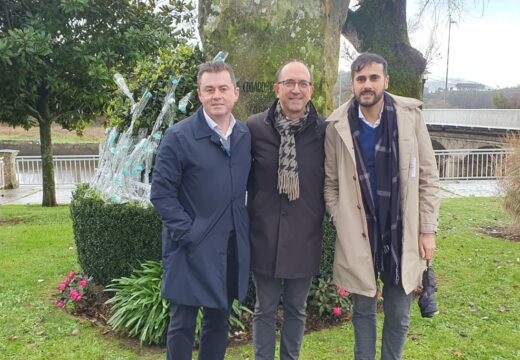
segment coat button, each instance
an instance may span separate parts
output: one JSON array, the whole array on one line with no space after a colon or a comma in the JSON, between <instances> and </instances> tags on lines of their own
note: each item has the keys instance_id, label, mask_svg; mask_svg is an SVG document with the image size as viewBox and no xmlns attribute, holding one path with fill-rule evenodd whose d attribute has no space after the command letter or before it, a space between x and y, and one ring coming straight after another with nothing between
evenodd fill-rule
<instances>
[{"instance_id":1,"label":"coat button","mask_svg":"<svg viewBox=\"0 0 520 360\"><path fill-rule=\"evenodd\" d=\"M356 181L357 181L357 180L356 176L353 176L353 180Z\"/></svg>"},{"instance_id":2,"label":"coat button","mask_svg":"<svg viewBox=\"0 0 520 360\"><path fill-rule=\"evenodd\" d=\"M357 203L357 207L360 211L361 210L361 206L358 204Z\"/></svg>"},{"instance_id":3,"label":"coat button","mask_svg":"<svg viewBox=\"0 0 520 360\"><path fill-rule=\"evenodd\" d=\"M361 234L363 238L366 238L366 234L364 232Z\"/></svg>"}]
</instances>

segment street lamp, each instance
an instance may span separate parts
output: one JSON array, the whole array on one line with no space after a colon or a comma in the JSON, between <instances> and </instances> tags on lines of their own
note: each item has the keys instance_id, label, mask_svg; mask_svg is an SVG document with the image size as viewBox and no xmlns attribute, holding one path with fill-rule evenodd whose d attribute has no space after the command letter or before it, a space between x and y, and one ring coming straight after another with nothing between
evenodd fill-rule
<instances>
[{"instance_id":1,"label":"street lamp","mask_svg":"<svg viewBox=\"0 0 520 360\"><path fill-rule=\"evenodd\" d=\"M448 36L447 53L446 74L445 83L444 102L445 108L447 105L447 100L448 84L448 80L449 60L450 45L451 29L451 24L456 22L452 20L451 15L451 10L449 10L448 27Z\"/></svg>"}]
</instances>

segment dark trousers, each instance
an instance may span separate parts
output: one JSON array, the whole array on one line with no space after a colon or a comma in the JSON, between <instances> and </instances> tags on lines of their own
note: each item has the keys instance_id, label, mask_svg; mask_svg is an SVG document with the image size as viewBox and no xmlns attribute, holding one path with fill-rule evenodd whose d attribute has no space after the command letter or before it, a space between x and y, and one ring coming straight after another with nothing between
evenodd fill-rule
<instances>
[{"instance_id":1,"label":"dark trousers","mask_svg":"<svg viewBox=\"0 0 520 360\"><path fill-rule=\"evenodd\" d=\"M384 308L384 319L381 352L381 360L397 360L401 359L410 320L410 308L414 293L406 294L401 283L395 286L389 276L382 272L381 277L384 284L383 288ZM353 312L352 321L354 329L355 339L355 343L354 352L356 360L374 360L376 355L377 321L376 315L377 303L376 297L368 297L354 293L352 297L353 303Z\"/></svg>"},{"instance_id":2,"label":"dark trousers","mask_svg":"<svg viewBox=\"0 0 520 360\"><path fill-rule=\"evenodd\" d=\"M237 270L236 245L236 240L233 232L230 236L228 243L227 270L227 289L229 304L228 309L216 309L205 307L202 308L203 313L200 344L198 360L223 360L228 342L228 321L233 301L237 296L237 281L238 277ZM167 360L191 360L193 347L197 314L200 309L196 306L181 305L170 303L170 321L167 336Z\"/></svg>"}]
</instances>

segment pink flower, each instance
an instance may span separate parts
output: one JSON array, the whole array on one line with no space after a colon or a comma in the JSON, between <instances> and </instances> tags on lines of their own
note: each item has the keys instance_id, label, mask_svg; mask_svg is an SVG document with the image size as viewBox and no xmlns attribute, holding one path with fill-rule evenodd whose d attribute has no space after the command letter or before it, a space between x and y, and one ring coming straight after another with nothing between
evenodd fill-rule
<instances>
[{"instance_id":1,"label":"pink flower","mask_svg":"<svg viewBox=\"0 0 520 360\"><path fill-rule=\"evenodd\" d=\"M338 292L340 297L345 297L347 293L344 289L340 288L338 288Z\"/></svg>"},{"instance_id":2,"label":"pink flower","mask_svg":"<svg viewBox=\"0 0 520 360\"><path fill-rule=\"evenodd\" d=\"M86 280L80 280L79 282L79 286L83 288L84 288L88 285L88 281Z\"/></svg>"},{"instance_id":3,"label":"pink flower","mask_svg":"<svg viewBox=\"0 0 520 360\"><path fill-rule=\"evenodd\" d=\"M70 293L70 295L71 299L76 300L77 297L80 296L78 292L76 290L72 290Z\"/></svg>"},{"instance_id":4,"label":"pink flower","mask_svg":"<svg viewBox=\"0 0 520 360\"><path fill-rule=\"evenodd\" d=\"M334 307L333 310L333 314L336 318L337 317L341 316L342 312L341 308L339 307Z\"/></svg>"},{"instance_id":5,"label":"pink flower","mask_svg":"<svg viewBox=\"0 0 520 360\"><path fill-rule=\"evenodd\" d=\"M78 303L82 300L82 295L76 295L78 296L74 299L72 300Z\"/></svg>"},{"instance_id":6,"label":"pink flower","mask_svg":"<svg viewBox=\"0 0 520 360\"><path fill-rule=\"evenodd\" d=\"M55 306L58 308L63 308L65 304L64 303L63 301L60 301L56 302Z\"/></svg>"},{"instance_id":7,"label":"pink flower","mask_svg":"<svg viewBox=\"0 0 520 360\"><path fill-rule=\"evenodd\" d=\"M57 291L63 292L66 288L68 284L65 280L63 283L59 285L57 289L59 290Z\"/></svg>"},{"instance_id":8,"label":"pink flower","mask_svg":"<svg viewBox=\"0 0 520 360\"><path fill-rule=\"evenodd\" d=\"M67 279L68 281L72 281L73 280L75 276L75 272L70 272L67 277Z\"/></svg>"}]
</instances>

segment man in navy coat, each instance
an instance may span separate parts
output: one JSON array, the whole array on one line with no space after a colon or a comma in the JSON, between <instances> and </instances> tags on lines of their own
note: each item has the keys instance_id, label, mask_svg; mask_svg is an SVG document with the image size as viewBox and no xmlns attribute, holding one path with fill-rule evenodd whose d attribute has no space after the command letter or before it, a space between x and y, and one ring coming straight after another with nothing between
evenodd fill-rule
<instances>
[{"instance_id":1,"label":"man in navy coat","mask_svg":"<svg viewBox=\"0 0 520 360\"><path fill-rule=\"evenodd\" d=\"M151 200L163 223L162 240L163 274L162 295L170 301L170 321L167 337L167 359L191 359L197 313L201 306L204 312L199 353L199 359L223 359L227 344L228 320L232 303L235 298L242 300L246 297L250 265L249 222L245 202L246 185L250 167L250 135L247 127L235 119L231 112L240 95L232 68L224 62L210 62L200 66L198 76L198 96L203 106L195 114L171 127L166 133L159 147L154 168L151 192Z\"/></svg>"}]
</instances>

